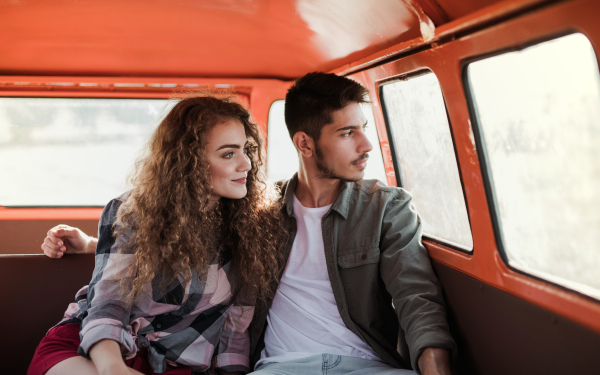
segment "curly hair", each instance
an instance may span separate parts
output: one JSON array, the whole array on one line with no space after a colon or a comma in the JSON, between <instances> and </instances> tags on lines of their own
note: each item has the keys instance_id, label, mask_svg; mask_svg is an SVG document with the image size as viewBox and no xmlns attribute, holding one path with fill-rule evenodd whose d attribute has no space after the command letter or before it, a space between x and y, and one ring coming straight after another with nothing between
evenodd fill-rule
<instances>
[{"instance_id":1,"label":"curly hair","mask_svg":"<svg viewBox=\"0 0 600 375\"><path fill-rule=\"evenodd\" d=\"M173 108L157 128L147 146L147 155L138 160L132 179L134 187L119 209L115 223L117 237L125 227L133 228L135 235L126 239L121 251L135 254L130 271L129 286L121 284L126 297L131 300L138 298L146 285L160 280L164 288L180 277L186 285L190 282L194 268L204 281L209 262L219 256L221 245L230 248L234 295L241 291L254 302L264 301L272 295L281 267L280 245L285 235L278 196L274 186L264 182L262 141L258 127L251 121L249 112L231 98L222 99L211 96L182 98ZM216 125L229 119L237 119L243 125L250 145L248 153L251 163L247 176L247 195L241 199L220 198L216 208L209 207L212 191L209 167L206 157L206 147L210 130Z\"/></svg>"}]
</instances>

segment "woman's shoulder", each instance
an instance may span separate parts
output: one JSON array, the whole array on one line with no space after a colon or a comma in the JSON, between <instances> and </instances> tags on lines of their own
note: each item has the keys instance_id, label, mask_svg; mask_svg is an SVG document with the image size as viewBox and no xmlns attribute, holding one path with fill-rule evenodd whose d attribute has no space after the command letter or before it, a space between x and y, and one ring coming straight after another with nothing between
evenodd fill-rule
<instances>
[{"instance_id":1,"label":"woman's shoulder","mask_svg":"<svg viewBox=\"0 0 600 375\"><path fill-rule=\"evenodd\" d=\"M105 207L101 215L101 226L104 222L104 224L112 225L115 222L119 209L123 203L127 201L131 194L131 190L130 190L110 200Z\"/></svg>"}]
</instances>

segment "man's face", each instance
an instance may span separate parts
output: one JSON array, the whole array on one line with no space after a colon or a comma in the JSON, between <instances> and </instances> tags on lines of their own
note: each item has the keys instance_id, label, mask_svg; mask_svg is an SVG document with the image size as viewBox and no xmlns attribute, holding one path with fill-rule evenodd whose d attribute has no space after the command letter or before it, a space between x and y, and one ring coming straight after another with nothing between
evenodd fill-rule
<instances>
[{"instance_id":1,"label":"man's face","mask_svg":"<svg viewBox=\"0 0 600 375\"><path fill-rule=\"evenodd\" d=\"M333 113L333 123L327 125L322 129L320 138L316 144L315 152L317 167L321 178L332 179L340 179L346 181L357 181L363 178L365 169L367 164L368 154L373 148L366 136L365 129L367 122L358 103L353 103Z\"/></svg>"}]
</instances>

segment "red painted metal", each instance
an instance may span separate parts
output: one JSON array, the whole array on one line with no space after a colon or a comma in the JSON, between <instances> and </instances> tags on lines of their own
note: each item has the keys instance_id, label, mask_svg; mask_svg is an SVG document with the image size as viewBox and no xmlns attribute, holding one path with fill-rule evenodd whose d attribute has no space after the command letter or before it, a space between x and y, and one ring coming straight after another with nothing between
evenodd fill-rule
<instances>
[{"instance_id":1,"label":"red painted metal","mask_svg":"<svg viewBox=\"0 0 600 375\"><path fill-rule=\"evenodd\" d=\"M335 0L321 1L307 0L285 1L255 0L238 1L214 0L127 0L36 0L0 1L0 74L39 75L158 76L197 77L253 77L294 78L315 70L329 70L406 39L412 39L419 34L418 20L405 2L396 0Z\"/></svg>"},{"instance_id":2,"label":"red painted metal","mask_svg":"<svg viewBox=\"0 0 600 375\"><path fill-rule=\"evenodd\" d=\"M50 208L18 208L0 207L0 221L29 220L98 220L102 212L103 208L94 207L84 208L68 208L64 207Z\"/></svg>"},{"instance_id":3,"label":"red painted metal","mask_svg":"<svg viewBox=\"0 0 600 375\"><path fill-rule=\"evenodd\" d=\"M451 123L457 156L466 197L474 244L473 255L468 255L431 241L424 241L432 258L488 284L576 322L600 333L600 302L560 287L533 278L509 269L502 260L498 251L473 134L470 117L462 81L462 69L465 61L475 57L524 45L574 31L582 32L589 38L596 51L600 51L600 24L596 21L600 10L600 4L593 0L579 0L560 3L522 14L512 19L463 37L388 63L351 75L370 89L375 106L379 112L378 88L381 83L410 73L428 69L435 73L441 85ZM383 146L387 141L382 114L375 116ZM389 168L389 155L385 155L386 169Z\"/></svg>"},{"instance_id":4,"label":"red painted metal","mask_svg":"<svg viewBox=\"0 0 600 375\"><path fill-rule=\"evenodd\" d=\"M447 23L435 28L435 35L431 40L425 41L421 36L411 40L406 40L387 48L380 50L373 54L334 69L331 72L342 75L347 75L390 60L394 58L399 58L414 52L414 50L428 46L434 47L441 43L450 39L455 39L457 35L465 34L471 30L494 24L508 17L517 15L527 10L546 3L552 2L554 0L506 0L476 11L465 16Z\"/></svg>"}]
</instances>

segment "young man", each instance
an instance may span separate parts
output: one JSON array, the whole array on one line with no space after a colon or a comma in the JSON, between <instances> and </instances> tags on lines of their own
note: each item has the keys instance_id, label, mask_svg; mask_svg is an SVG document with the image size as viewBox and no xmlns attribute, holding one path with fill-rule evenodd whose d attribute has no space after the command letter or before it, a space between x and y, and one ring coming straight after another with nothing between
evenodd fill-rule
<instances>
[{"instance_id":1,"label":"young man","mask_svg":"<svg viewBox=\"0 0 600 375\"><path fill-rule=\"evenodd\" d=\"M286 95L285 117L289 132L298 151L300 163L298 173L280 185L289 236L282 250L287 264L274 298L259 311L250 327L251 349L257 375L286 374L410 374L409 365L422 374L449 374L449 352L456 348L449 333L442 294L427 253L421 242L421 222L411 204L411 196L401 188L387 187L374 180L362 180L371 146L364 132L366 121L359 104L367 102L367 90L358 83L343 77L317 72L299 78ZM66 235L65 242L74 249L91 251L95 241L86 241L80 231L67 228L49 233L42 248L53 257L59 237ZM409 346L400 356L397 347Z\"/></svg>"}]
</instances>

